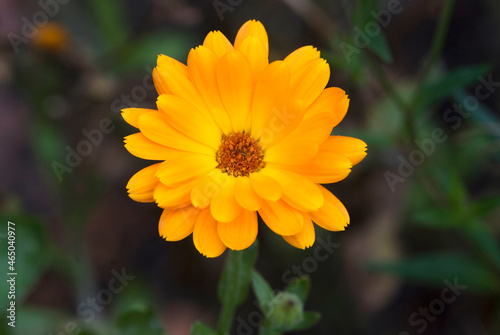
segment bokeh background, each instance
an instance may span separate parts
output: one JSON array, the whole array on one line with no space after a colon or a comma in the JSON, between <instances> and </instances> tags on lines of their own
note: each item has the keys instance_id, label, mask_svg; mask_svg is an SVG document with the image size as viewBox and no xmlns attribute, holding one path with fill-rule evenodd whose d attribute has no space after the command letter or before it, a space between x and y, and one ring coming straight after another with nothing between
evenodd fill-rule
<instances>
[{"instance_id":1,"label":"bokeh background","mask_svg":"<svg viewBox=\"0 0 500 335\"><path fill-rule=\"evenodd\" d=\"M323 317L314 328L300 334L435 334L500 335L500 187L500 68L500 4L493 0L403 0L399 1L351 0L275 0L261 1L239 0L105 0L0 0L0 202L1 334L189 334L190 324L197 319L214 326L218 316L217 285L225 258L206 259L194 249L191 238L173 244L159 238L157 224L161 211L153 204L139 204L128 198L125 187L130 176L149 163L132 156L123 148L123 137L136 131L120 117L119 109L137 106L155 108L156 95L150 75L158 54L167 54L185 63L189 49L202 43L209 30L221 30L232 42L239 27L250 18L264 23L270 39L270 60L280 59L304 44L317 46L332 67L330 86L342 87L350 97L349 113L333 133L362 138L368 145L368 157L354 168L347 180L328 186L350 210L351 224L345 232L328 232L316 227L317 239L338 245L326 259L314 257L320 242L304 252L293 248L261 224L257 268L276 290L284 287L290 272L308 274L313 285L305 309L320 311ZM7 327L7 221L16 222L17 315L15 328ZM247 301L238 311L232 334L257 334L255 296L250 292ZM72 150L86 153L79 158L67 158ZM91 147L81 143L94 133Z\"/></svg>"}]
</instances>

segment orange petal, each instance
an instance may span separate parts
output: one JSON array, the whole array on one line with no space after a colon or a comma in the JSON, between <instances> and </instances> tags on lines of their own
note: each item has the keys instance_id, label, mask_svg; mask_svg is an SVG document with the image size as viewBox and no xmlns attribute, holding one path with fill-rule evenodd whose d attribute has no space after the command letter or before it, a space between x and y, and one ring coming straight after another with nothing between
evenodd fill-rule
<instances>
[{"instance_id":1,"label":"orange petal","mask_svg":"<svg viewBox=\"0 0 500 335\"><path fill-rule=\"evenodd\" d=\"M358 163L363 160L366 155L366 143L359 139L350 137L342 136L329 136L327 140L320 146L320 151L331 152L337 153L346 156L352 163L352 165L356 165Z\"/></svg>"},{"instance_id":2,"label":"orange petal","mask_svg":"<svg viewBox=\"0 0 500 335\"><path fill-rule=\"evenodd\" d=\"M176 187L182 185L182 184L205 176L217 166L217 163L214 157L202 154L183 152L182 153L172 156L162 162L156 173L156 175L162 183L170 187Z\"/></svg>"},{"instance_id":3,"label":"orange petal","mask_svg":"<svg viewBox=\"0 0 500 335\"><path fill-rule=\"evenodd\" d=\"M345 230L345 227L349 224L350 220L349 215L344 205L330 192L325 188L323 186L319 185L324 198L324 203L322 207L317 211L308 213L313 221L321 227L327 230L334 231L340 231Z\"/></svg>"},{"instance_id":4,"label":"orange petal","mask_svg":"<svg viewBox=\"0 0 500 335\"><path fill-rule=\"evenodd\" d=\"M302 67L307 63L312 60L319 59L320 57L320 53L317 49L312 46L304 46L290 53L284 60L288 65L290 67L291 71L295 72Z\"/></svg>"},{"instance_id":5,"label":"orange petal","mask_svg":"<svg viewBox=\"0 0 500 335\"><path fill-rule=\"evenodd\" d=\"M330 68L326 60L320 58L308 62L294 72L292 70L291 87L291 96L295 98L304 100L305 106L307 107L317 98L327 85L330 77Z\"/></svg>"},{"instance_id":6,"label":"orange petal","mask_svg":"<svg viewBox=\"0 0 500 335\"><path fill-rule=\"evenodd\" d=\"M257 81L255 87L255 92L253 98L251 110L251 134L253 138L260 138L263 131L267 133L273 133L277 131L276 127L283 127L278 122L284 123L280 120L277 112L281 110L289 90L290 76L290 71L287 65L282 61L275 61L266 67Z\"/></svg>"},{"instance_id":7,"label":"orange petal","mask_svg":"<svg viewBox=\"0 0 500 335\"><path fill-rule=\"evenodd\" d=\"M237 177L235 183L235 196L236 200L241 207L250 211L255 211L261 208L262 200L252 187L249 177Z\"/></svg>"},{"instance_id":8,"label":"orange petal","mask_svg":"<svg viewBox=\"0 0 500 335\"><path fill-rule=\"evenodd\" d=\"M157 67L171 67L182 76L186 78L188 77L187 67L183 64L175 59L165 55L159 55L157 59ZM171 93L168 88L168 84L169 78L164 76L156 67L153 71L153 78L154 84L159 95L163 94L167 94Z\"/></svg>"},{"instance_id":9,"label":"orange petal","mask_svg":"<svg viewBox=\"0 0 500 335\"><path fill-rule=\"evenodd\" d=\"M288 236L296 234L302 230L304 223L304 217L302 213L289 205L282 200L279 200L275 202L271 201L263 201L262 207L258 212L268 227L277 234L284 236Z\"/></svg>"},{"instance_id":10,"label":"orange petal","mask_svg":"<svg viewBox=\"0 0 500 335\"><path fill-rule=\"evenodd\" d=\"M230 182L228 176L219 169L214 169L208 174L204 177L199 180L194 186L192 190L190 195L191 201L194 206L198 208L205 208L209 205L212 198L220 192L221 188L228 184Z\"/></svg>"},{"instance_id":11,"label":"orange petal","mask_svg":"<svg viewBox=\"0 0 500 335\"><path fill-rule=\"evenodd\" d=\"M253 244L257 236L258 230L258 226L257 213L254 211L243 210L239 216L234 221L225 223L226 222L218 222L217 229L219 236L223 243L229 248L235 250L242 250L247 248Z\"/></svg>"},{"instance_id":12,"label":"orange petal","mask_svg":"<svg viewBox=\"0 0 500 335\"><path fill-rule=\"evenodd\" d=\"M187 101L199 111L193 114L205 113L205 117L209 115L209 113L198 91L189 77L189 72L184 67L181 72L177 67L165 65L158 65L155 70L156 70L161 78L163 85L166 89L165 94L173 95Z\"/></svg>"},{"instance_id":13,"label":"orange petal","mask_svg":"<svg viewBox=\"0 0 500 335\"><path fill-rule=\"evenodd\" d=\"M285 168L303 176L309 179L315 183L327 184L328 183L334 183L345 179L351 171L352 163L347 157L333 152L323 151L320 150L317 155L310 161L303 165L289 165Z\"/></svg>"},{"instance_id":14,"label":"orange petal","mask_svg":"<svg viewBox=\"0 0 500 335\"><path fill-rule=\"evenodd\" d=\"M272 178L262 173L262 172L253 173L249 176L251 184L256 193L263 199L272 201L276 201L280 199L282 195L282 189L279 183Z\"/></svg>"},{"instance_id":15,"label":"orange petal","mask_svg":"<svg viewBox=\"0 0 500 335\"><path fill-rule=\"evenodd\" d=\"M146 113L151 112L157 112L157 110L148 109L142 108L125 108L127 109L123 109L121 114L125 121L129 124L136 128L139 128L139 124L138 120L140 116Z\"/></svg>"},{"instance_id":16,"label":"orange petal","mask_svg":"<svg viewBox=\"0 0 500 335\"><path fill-rule=\"evenodd\" d=\"M159 235L168 241L179 241L190 235L193 231L195 223L200 211L192 206L189 206L178 209L164 209L159 222Z\"/></svg>"},{"instance_id":17,"label":"orange petal","mask_svg":"<svg viewBox=\"0 0 500 335\"><path fill-rule=\"evenodd\" d=\"M332 114L332 120L330 123L332 128L342 121L346 114L348 109L349 103L348 97L342 89L335 87L330 87L323 90L316 100L307 108L305 118L311 117L315 115L327 112Z\"/></svg>"},{"instance_id":18,"label":"orange petal","mask_svg":"<svg viewBox=\"0 0 500 335\"><path fill-rule=\"evenodd\" d=\"M240 45L236 46L236 49L243 53L247 58L249 62L252 72L253 80L256 81L259 77L265 67L269 64L268 53L268 49L264 45L261 40L261 39L255 36L249 36L244 39Z\"/></svg>"},{"instance_id":19,"label":"orange petal","mask_svg":"<svg viewBox=\"0 0 500 335\"><path fill-rule=\"evenodd\" d=\"M213 51L203 46L200 46L195 49L191 49L188 58L188 67L191 79L198 90L208 109L212 117L223 133L228 134L232 132L232 125L221 99L217 83L216 72L218 62L218 58Z\"/></svg>"},{"instance_id":20,"label":"orange petal","mask_svg":"<svg viewBox=\"0 0 500 335\"><path fill-rule=\"evenodd\" d=\"M220 58L227 53L233 50L233 46L229 40L219 31L211 31L206 37L203 43L203 46L211 50L216 54L218 58Z\"/></svg>"},{"instance_id":21,"label":"orange petal","mask_svg":"<svg viewBox=\"0 0 500 335\"><path fill-rule=\"evenodd\" d=\"M302 230L298 233L294 235L288 236L283 236L286 242L287 242L293 246L300 249L304 249L310 247L314 244L315 238L315 231L314 226L311 220L307 214L304 214L304 225Z\"/></svg>"},{"instance_id":22,"label":"orange petal","mask_svg":"<svg viewBox=\"0 0 500 335\"><path fill-rule=\"evenodd\" d=\"M273 108L271 117L270 117L268 125L262 131L260 138L260 143L263 149L266 149L279 144L297 129L303 120L305 112L304 102L301 100L293 99L288 101L283 105L277 108Z\"/></svg>"},{"instance_id":23,"label":"orange petal","mask_svg":"<svg viewBox=\"0 0 500 335\"><path fill-rule=\"evenodd\" d=\"M157 101L158 109L164 113L169 124L171 125L180 132L194 139L217 150L220 144L221 134L220 130L215 124L212 118L200 112L196 107L186 100L172 95L160 95Z\"/></svg>"},{"instance_id":24,"label":"orange petal","mask_svg":"<svg viewBox=\"0 0 500 335\"><path fill-rule=\"evenodd\" d=\"M184 183L176 187L169 187L162 183L158 184L154 191L154 198L158 206L162 208L177 208L186 206L191 204L190 194L194 186L199 180L194 180L189 182Z\"/></svg>"},{"instance_id":25,"label":"orange petal","mask_svg":"<svg viewBox=\"0 0 500 335\"><path fill-rule=\"evenodd\" d=\"M220 255L225 251L226 247L219 237L217 229L217 222L211 215L209 209L204 209L206 210L201 210L196 220L194 229L193 234L193 241L196 248L201 254L207 257L211 258L216 257Z\"/></svg>"},{"instance_id":26,"label":"orange petal","mask_svg":"<svg viewBox=\"0 0 500 335\"><path fill-rule=\"evenodd\" d=\"M310 141L305 141L298 139L291 138L271 147L265 151L264 162L277 163L287 165L301 165L306 163L316 155L319 147L317 143Z\"/></svg>"},{"instance_id":27,"label":"orange petal","mask_svg":"<svg viewBox=\"0 0 500 335\"><path fill-rule=\"evenodd\" d=\"M253 93L253 86L251 69L247 59L241 52L235 50L226 54L220 59L217 70L217 81L223 104L231 121L234 132L242 132L247 124Z\"/></svg>"},{"instance_id":28,"label":"orange petal","mask_svg":"<svg viewBox=\"0 0 500 335\"><path fill-rule=\"evenodd\" d=\"M271 177L279 183L283 191L282 199L294 207L302 211L317 211L323 204L323 196L317 185L308 179L300 175L290 171L270 168L264 168L263 173Z\"/></svg>"},{"instance_id":29,"label":"orange petal","mask_svg":"<svg viewBox=\"0 0 500 335\"><path fill-rule=\"evenodd\" d=\"M310 141L319 144L323 143L330 135L333 127L333 122L334 118L332 113L324 112L308 117L304 118L300 124L290 135L286 140L292 139L294 141Z\"/></svg>"},{"instance_id":30,"label":"orange petal","mask_svg":"<svg viewBox=\"0 0 500 335\"><path fill-rule=\"evenodd\" d=\"M156 186L159 184L159 180L154 176L159 167L160 163L158 163L149 166L139 171L131 177L126 187L127 187L130 198L136 201L141 202L154 202L153 194Z\"/></svg>"},{"instance_id":31,"label":"orange petal","mask_svg":"<svg viewBox=\"0 0 500 335\"><path fill-rule=\"evenodd\" d=\"M152 141L146 137L145 137L143 133L137 133L125 137L125 148L133 155L140 158L151 160L163 160L169 157L169 156L178 152L178 150L173 149L157 143Z\"/></svg>"},{"instance_id":32,"label":"orange petal","mask_svg":"<svg viewBox=\"0 0 500 335\"><path fill-rule=\"evenodd\" d=\"M222 176L225 176L226 181L222 183L218 193L215 194L212 199L210 205L210 211L212 215L217 221L224 222L230 222L235 220L241 212L242 210L241 206L237 202L235 198L235 193L234 189L235 183L235 177L229 176L223 173Z\"/></svg>"},{"instance_id":33,"label":"orange petal","mask_svg":"<svg viewBox=\"0 0 500 335\"><path fill-rule=\"evenodd\" d=\"M167 122L164 113L158 112L146 113L139 117L139 126L142 133L150 140L168 147L184 151L214 155L216 150L189 137L179 131Z\"/></svg>"},{"instance_id":34,"label":"orange petal","mask_svg":"<svg viewBox=\"0 0 500 335\"><path fill-rule=\"evenodd\" d=\"M269 49L268 36L266 31L262 23L258 21L254 20L250 20L243 24L239 30L235 39L235 43L234 44L236 48L240 47L244 40L249 36L253 37L257 37L265 47L266 51Z\"/></svg>"}]
</instances>

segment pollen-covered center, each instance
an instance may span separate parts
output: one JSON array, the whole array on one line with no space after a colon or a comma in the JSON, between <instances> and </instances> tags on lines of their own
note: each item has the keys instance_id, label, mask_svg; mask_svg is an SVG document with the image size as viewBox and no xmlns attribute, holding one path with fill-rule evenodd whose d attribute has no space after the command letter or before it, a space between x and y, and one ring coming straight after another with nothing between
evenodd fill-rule
<instances>
[{"instance_id":1,"label":"pollen-covered center","mask_svg":"<svg viewBox=\"0 0 500 335\"><path fill-rule=\"evenodd\" d=\"M220 147L216 153L217 168L218 168L227 173L236 177L241 176L249 176L250 173L256 172L263 168L265 164L263 161L264 154L258 142L244 132L240 133L235 133L228 135L223 135Z\"/></svg>"}]
</instances>

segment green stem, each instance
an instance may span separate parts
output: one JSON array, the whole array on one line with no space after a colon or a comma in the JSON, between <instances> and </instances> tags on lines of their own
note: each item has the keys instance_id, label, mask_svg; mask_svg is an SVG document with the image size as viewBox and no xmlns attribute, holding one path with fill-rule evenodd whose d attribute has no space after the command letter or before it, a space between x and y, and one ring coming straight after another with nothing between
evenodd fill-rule
<instances>
[{"instance_id":1,"label":"green stem","mask_svg":"<svg viewBox=\"0 0 500 335\"><path fill-rule=\"evenodd\" d=\"M221 312L219 318L218 325L217 329L219 334L222 335L229 334L237 305L224 304L223 303Z\"/></svg>"},{"instance_id":2,"label":"green stem","mask_svg":"<svg viewBox=\"0 0 500 335\"><path fill-rule=\"evenodd\" d=\"M230 333L232 323L237 305L238 305L236 299L229 299L220 299L222 303L221 311L219 317L217 330L220 335L224 335ZM228 272L232 272L231 268L232 264L232 260L238 256L237 251L229 250L225 263L224 269L219 284L219 295L223 285L227 291L227 284L223 284L224 278ZM235 287L240 285L238 280L239 276L231 276L231 280L228 284ZM224 294L230 293L229 291Z\"/></svg>"},{"instance_id":3,"label":"green stem","mask_svg":"<svg viewBox=\"0 0 500 335\"><path fill-rule=\"evenodd\" d=\"M409 104L400 96L384 72L376 62L370 52L367 52L367 59L372 71L384 89L403 113L405 126L407 132L409 145L413 145L412 140L418 137L412 121L412 110L419 98L419 88L428 75L430 71L442 52L448 31L455 3L456 0L446 0L438 22L438 26L434 35L431 49L427 57L420 75L417 79L417 88Z\"/></svg>"},{"instance_id":4,"label":"green stem","mask_svg":"<svg viewBox=\"0 0 500 335\"><path fill-rule=\"evenodd\" d=\"M221 277L219 284L218 291L219 299L222 305L221 312L219 317L217 330L220 335L225 335L230 333L231 327L236 309L240 305L245 301L250 283L252 271L257 257L258 245L257 241L252 246L244 250L238 251L229 251Z\"/></svg>"},{"instance_id":5,"label":"green stem","mask_svg":"<svg viewBox=\"0 0 500 335\"><path fill-rule=\"evenodd\" d=\"M414 128L412 120L411 105L408 105L407 103L396 90L391 82L385 73L376 62L376 58L368 50L367 55L367 61L373 73L383 88L386 92L392 99L397 106L403 114L404 122L408 137L407 140L410 146L414 145L413 144L412 139L416 139L416 131ZM404 138L402 141L404 142Z\"/></svg>"},{"instance_id":6,"label":"green stem","mask_svg":"<svg viewBox=\"0 0 500 335\"><path fill-rule=\"evenodd\" d=\"M367 60L373 73L381 85L387 93L394 101L397 106L402 110L408 110L408 105L396 90L385 73L376 62L373 55L368 50L367 55Z\"/></svg>"},{"instance_id":7,"label":"green stem","mask_svg":"<svg viewBox=\"0 0 500 335\"><path fill-rule=\"evenodd\" d=\"M419 77L417 81L417 87L426 79L430 71L437 61L443 50L445 41L447 36L452 15L456 0L446 0L443 6L441 14L439 18L438 25L434 35L432 44L431 49L428 54L425 61Z\"/></svg>"}]
</instances>

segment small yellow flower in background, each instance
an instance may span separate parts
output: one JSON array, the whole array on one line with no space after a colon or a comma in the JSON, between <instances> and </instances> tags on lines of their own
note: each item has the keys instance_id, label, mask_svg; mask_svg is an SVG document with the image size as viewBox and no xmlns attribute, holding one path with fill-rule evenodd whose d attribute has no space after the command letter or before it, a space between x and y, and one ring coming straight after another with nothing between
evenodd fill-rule
<instances>
[{"instance_id":1,"label":"small yellow flower in background","mask_svg":"<svg viewBox=\"0 0 500 335\"><path fill-rule=\"evenodd\" d=\"M233 45L220 31L210 32L202 45L190 51L187 66L168 56L160 55L152 76L158 92L157 109L126 108L122 114L126 122L139 129L138 133L125 137L125 148L136 157L160 162L138 171L130 180L127 186L130 197L138 202L155 202L164 209L159 222L159 234L168 241L178 241L192 234L195 247L206 257L217 257L227 248L239 251L250 246L256 240L258 229L257 212L269 228L297 248L311 247L315 240L314 222L322 228L332 231L342 231L349 223L349 215L342 203L321 184L338 182L349 174L351 168L366 156L366 144L358 139L341 136L329 136L332 130L345 116L350 101L344 91L338 88L326 88L330 75L330 67L313 46L305 46L293 52L283 60L268 63L268 34L260 22L252 20L245 23L240 29Z\"/></svg>"}]
</instances>

